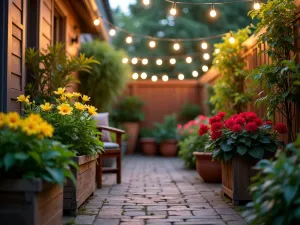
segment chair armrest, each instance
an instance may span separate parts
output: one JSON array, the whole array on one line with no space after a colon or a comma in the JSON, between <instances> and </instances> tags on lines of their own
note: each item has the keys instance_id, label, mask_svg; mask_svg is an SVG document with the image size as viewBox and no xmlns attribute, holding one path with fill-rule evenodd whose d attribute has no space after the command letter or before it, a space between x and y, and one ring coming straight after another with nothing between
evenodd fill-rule
<instances>
[{"instance_id":1,"label":"chair armrest","mask_svg":"<svg viewBox=\"0 0 300 225\"><path fill-rule=\"evenodd\" d=\"M125 133L125 131L120 129L115 128L106 126L97 126L97 128L99 131L104 130L111 132L123 134Z\"/></svg>"}]
</instances>

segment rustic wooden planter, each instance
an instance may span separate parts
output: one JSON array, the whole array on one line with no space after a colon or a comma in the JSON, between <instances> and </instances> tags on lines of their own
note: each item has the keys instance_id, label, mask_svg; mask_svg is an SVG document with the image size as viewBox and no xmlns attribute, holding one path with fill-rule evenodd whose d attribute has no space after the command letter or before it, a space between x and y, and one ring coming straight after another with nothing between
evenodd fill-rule
<instances>
[{"instance_id":1,"label":"rustic wooden planter","mask_svg":"<svg viewBox=\"0 0 300 225\"><path fill-rule=\"evenodd\" d=\"M78 171L73 170L77 184L77 189L70 179L64 186L64 195L63 208L66 213L73 215L77 215L77 209L93 194L96 189L96 161L94 157L85 155L83 156L79 156L74 158L75 162L77 163L79 167Z\"/></svg>"},{"instance_id":2,"label":"rustic wooden planter","mask_svg":"<svg viewBox=\"0 0 300 225\"><path fill-rule=\"evenodd\" d=\"M0 180L0 224L3 225L62 225L63 221L63 190L57 185L46 183L39 179L33 180L18 179L14 180Z\"/></svg>"}]
</instances>

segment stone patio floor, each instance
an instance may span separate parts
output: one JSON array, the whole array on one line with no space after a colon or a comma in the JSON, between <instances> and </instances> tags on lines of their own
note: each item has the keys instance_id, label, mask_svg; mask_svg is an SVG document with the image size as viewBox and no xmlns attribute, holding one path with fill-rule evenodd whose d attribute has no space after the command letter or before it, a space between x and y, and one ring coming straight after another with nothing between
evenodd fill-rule
<instances>
[{"instance_id":1,"label":"stone patio floor","mask_svg":"<svg viewBox=\"0 0 300 225\"><path fill-rule=\"evenodd\" d=\"M239 225L245 224L243 219L236 210L232 209L231 202L221 197L221 184L212 184L204 183L198 175L196 171L183 169L183 161L177 158L147 157L143 156L130 156L123 159L123 165L122 184L118 185L115 184L115 175L106 175L103 188L96 190L95 194L80 209L77 217L70 222L70 218L65 218L66 224L87 225L155 225L195 225L199 224L212 225L216 224Z\"/></svg>"}]
</instances>

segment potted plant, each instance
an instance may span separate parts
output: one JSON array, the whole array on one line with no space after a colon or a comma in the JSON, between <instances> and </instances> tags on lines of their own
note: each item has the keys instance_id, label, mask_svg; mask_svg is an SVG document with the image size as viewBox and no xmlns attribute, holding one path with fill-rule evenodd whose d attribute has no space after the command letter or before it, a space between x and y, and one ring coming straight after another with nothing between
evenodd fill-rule
<instances>
[{"instance_id":1,"label":"potted plant","mask_svg":"<svg viewBox=\"0 0 300 225\"><path fill-rule=\"evenodd\" d=\"M245 112L234 115L226 120L224 118L226 113L220 112L219 114L210 118L209 120L210 128L206 125L201 125L199 132L200 136L204 135L208 132L210 132L210 144L206 146L206 151L212 152L213 159L221 160L222 170L222 192L231 198L234 204L239 204L240 201L248 201L252 199L248 190L251 182L250 178L257 173L252 168L260 159L273 156L276 151L282 144L278 139L278 133L286 133L288 128L283 124L277 124L274 128L271 121L264 121L253 112Z\"/></svg>"},{"instance_id":2,"label":"potted plant","mask_svg":"<svg viewBox=\"0 0 300 225\"><path fill-rule=\"evenodd\" d=\"M31 114L26 119L22 119L17 113L10 113L6 114L0 113L0 200L0 212L1 224L43 225L46 224L62 224L63 196L63 191L62 187L67 177L74 182L75 180L71 170L77 167L72 160L75 155L67 146L50 139L53 134L54 128L40 117L38 114Z\"/></svg>"},{"instance_id":3,"label":"potted plant","mask_svg":"<svg viewBox=\"0 0 300 225\"><path fill-rule=\"evenodd\" d=\"M42 104L24 102L25 104L25 112L38 113L55 128L53 139L61 141L64 145L69 145L71 149L76 155L73 160L78 165L79 169L78 171L73 171L76 181L78 181L78 186L76 187L72 182L68 181L64 186L64 210L69 212L72 214L76 214L78 207L96 190L96 157L103 152L103 144L100 140L101 133L97 130L96 122L93 116L96 114L97 109L93 106L87 105L90 99L88 96L75 92L71 93L67 93L64 88L60 88L54 92L53 103L45 102Z\"/></svg>"},{"instance_id":4,"label":"potted plant","mask_svg":"<svg viewBox=\"0 0 300 225\"><path fill-rule=\"evenodd\" d=\"M153 130L151 129L146 129L146 128L141 131L141 133L140 144L143 151L145 155L152 156L156 155L157 153L157 143L155 137L154 139Z\"/></svg>"},{"instance_id":5,"label":"potted plant","mask_svg":"<svg viewBox=\"0 0 300 225\"><path fill-rule=\"evenodd\" d=\"M144 103L137 97L133 96L129 96L129 97L124 98L119 104L117 108L113 113L113 117L114 121L118 121L122 126L125 130L128 135L128 137L127 154L131 154L134 152L139 132L140 122L144 120L144 115L142 111L142 110Z\"/></svg>"},{"instance_id":6,"label":"potted plant","mask_svg":"<svg viewBox=\"0 0 300 225\"><path fill-rule=\"evenodd\" d=\"M185 103L180 110L179 115L180 121L183 123L187 123L189 121L194 120L200 113L201 115L201 109L199 105L197 105L190 103Z\"/></svg>"},{"instance_id":7,"label":"potted plant","mask_svg":"<svg viewBox=\"0 0 300 225\"><path fill-rule=\"evenodd\" d=\"M172 115L166 116L163 123L156 123L155 126L154 135L159 145L160 154L163 156L169 157L176 156L177 154L177 133L176 135L177 122L176 115Z\"/></svg>"}]
</instances>

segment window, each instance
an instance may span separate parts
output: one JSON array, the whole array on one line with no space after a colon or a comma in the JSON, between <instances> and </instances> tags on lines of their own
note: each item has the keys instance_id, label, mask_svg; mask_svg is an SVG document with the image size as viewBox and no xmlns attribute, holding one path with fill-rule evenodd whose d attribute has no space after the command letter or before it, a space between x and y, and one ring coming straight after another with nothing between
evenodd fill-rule
<instances>
[{"instance_id":1,"label":"window","mask_svg":"<svg viewBox=\"0 0 300 225\"><path fill-rule=\"evenodd\" d=\"M65 18L62 14L57 7L55 7L54 12L54 19L53 36L53 44L59 43L61 42L65 43L66 40L65 35L66 34L65 27Z\"/></svg>"}]
</instances>

